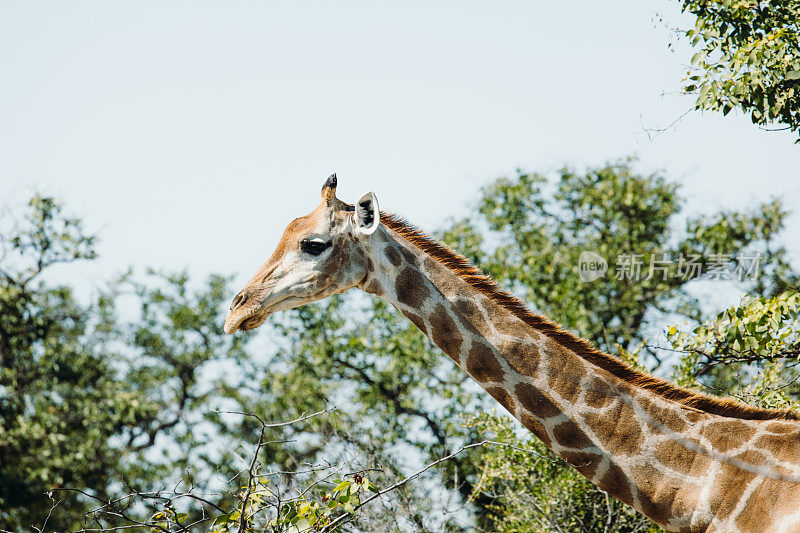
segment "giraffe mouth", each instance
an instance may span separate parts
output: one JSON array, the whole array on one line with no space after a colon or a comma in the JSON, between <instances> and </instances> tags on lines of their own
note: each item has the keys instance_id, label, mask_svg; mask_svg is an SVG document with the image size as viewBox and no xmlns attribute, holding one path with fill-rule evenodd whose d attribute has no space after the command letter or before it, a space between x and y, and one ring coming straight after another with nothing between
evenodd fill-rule
<instances>
[{"instance_id":1,"label":"giraffe mouth","mask_svg":"<svg viewBox=\"0 0 800 533\"><path fill-rule=\"evenodd\" d=\"M306 303L300 298L289 296L270 303L254 306L248 309L244 309L229 311L223 328L225 333L232 334L239 330L245 331L254 329L262 325L269 316L281 310L289 309Z\"/></svg>"},{"instance_id":2,"label":"giraffe mouth","mask_svg":"<svg viewBox=\"0 0 800 533\"><path fill-rule=\"evenodd\" d=\"M256 312L242 313L229 312L223 328L225 333L232 334L239 330L243 330L243 331L256 328L266 320L266 316L260 317L256 310Z\"/></svg>"},{"instance_id":3,"label":"giraffe mouth","mask_svg":"<svg viewBox=\"0 0 800 533\"><path fill-rule=\"evenodd\" d=\"M263 324L270 314L266 313L259 313L261 314L252 315L246 318L239 323L237 329L244 331L254 329L258 327Z\"/></svg>"},{"instance_id":4,"label":"giraffe mouth","mask_svg":"<svg viewBox=\"0 0 800 533\"><path fill-rule=\"evenodd\" d=\"M271 313L264 306L258 305L253 305L246 308L237 309L229 311L223 328L225 333L232 334L239 330L245 331L254 329L262 325Z\"/></svg>"}]
</instances>

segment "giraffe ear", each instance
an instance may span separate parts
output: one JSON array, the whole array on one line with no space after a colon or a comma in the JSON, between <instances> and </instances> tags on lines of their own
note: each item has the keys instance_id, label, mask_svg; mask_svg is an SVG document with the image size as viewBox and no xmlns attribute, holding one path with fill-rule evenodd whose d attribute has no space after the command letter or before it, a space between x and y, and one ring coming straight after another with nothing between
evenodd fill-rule
<instances>
[{"instance_id":1,"label":"giraffe ear","mask_svg":"<svg viewBox=\"0 0 800 533\"><path fill-rule=\"evenodd\" d=\"M370 191L361 197L357 202L355 206L354 219L356 232L362 235L370 235L376 230L380 222L380 212L377 199L374 193Z\"/></svg>"}]
</instances>

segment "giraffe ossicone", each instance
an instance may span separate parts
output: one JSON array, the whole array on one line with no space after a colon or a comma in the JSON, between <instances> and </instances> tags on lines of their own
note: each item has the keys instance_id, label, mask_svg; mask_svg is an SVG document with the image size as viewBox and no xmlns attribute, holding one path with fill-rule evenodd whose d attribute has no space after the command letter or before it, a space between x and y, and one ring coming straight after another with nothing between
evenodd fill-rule
<instances>
[{"instance_id":1,"label":"giraffe ossicone","mask_svg":"<svg viewBox=\"0 0 800 533\"><path fill-rule=\"evenodd\" d=\"M337 179L334 174L323 184L321 204L309 214L291 221L274 252L233 300L224 327L226 334L259 327L269 315L357 287L386 300L407 317L519 421L594 484L673 531L800 531L800 421L794 412L766 410L689 391L637 371L611 355L599 351L540 315L531 314L520 301L504 292L463 257L393 215L381 212L374 193L367 193L352 206L336 198Z\"/></svg>"}]
</instances>

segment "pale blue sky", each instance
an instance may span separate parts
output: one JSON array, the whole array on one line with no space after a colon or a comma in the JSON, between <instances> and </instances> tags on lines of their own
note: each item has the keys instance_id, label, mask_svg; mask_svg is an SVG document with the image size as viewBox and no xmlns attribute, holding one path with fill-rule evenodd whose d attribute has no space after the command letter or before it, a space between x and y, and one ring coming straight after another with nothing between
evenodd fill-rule
<instances>
[{"instance_id":1,"label":"pale blue sky","mask_svg":"<svg viewBox=\"0 0 800 533\"><path fill-rule=\"evenodd\" d=\"M288 220L314 209L323 179L333 170L340 176L340 197L351 202L368 189L375 190L382 205L431 230L449 216L462 215L482 184L516 169L553 169L564 163L591 165L636 154L643 172L661 169L684 185L694 212L741 206L776 195L800 213L800 148L791 134L761 132L744 117L694 113L650 142L641 125L666 125L692 106L693 98L679 94L681 76L690 55L683 42L668 51L669 31L657 21L657 11L670 26L688 26L690 19L680 15L676 1L556 2L325 2L321 1L261 2L37 2L5 0L0 11L0 202L21 201L36 190L58 196L100 234L100 260L70 272L89 285L130 265L236 273L241 282L269 255ZM797 215L786 240L796 253Z\"/></svg>"}]
</instances>

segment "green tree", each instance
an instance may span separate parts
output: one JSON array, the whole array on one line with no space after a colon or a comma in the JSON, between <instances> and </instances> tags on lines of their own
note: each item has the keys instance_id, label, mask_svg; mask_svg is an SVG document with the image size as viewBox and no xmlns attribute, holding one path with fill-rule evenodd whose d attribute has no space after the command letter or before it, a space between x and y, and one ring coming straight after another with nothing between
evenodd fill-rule
<instances>
[{"instance_id":1,"label":"green tree","mask_svg":"<svg viewBox=\"0 0 800 533\"><path fill-rule=\"evenodd\" d=\"M238 360L247 338L233 339L223 335L217 319L229 292L222 277L212 276L207 287L191 292L186 276L149 276L146 285L123 278L83 304L65 284L52 284L54 265L94 259L94 238L83 231L80 220L66 216L54 199L35 195L21 219L9 222L10 228L4 228L0 264L0 521L4 528L25 529L41 526L53 504L59 502L47 525L58 530L79 529L87 510L95 506L90 497L106 499L179 481L203 487L210 468L230 474L208 454L200 428L210 408L211 393L198 376L216 360ZM141 312L131 324L121 320L116 305L122 292L135 297ZM80 489L84 494L64 489Z\"/></svg>"},{"instance_id":2,"label":"green tree","mask_svg":"<svg viewBox=\"0 0 800 533\"><path fill-rule=\"evenodd\" d=\"M677 275L677 264L664 275L646 279L650 257L697 255L700 267L708 267L713 256L759 250L768 266L747 282L757 291L769 292L777 281L790 275L783 249L775 242L786 215L779 202L768 202L747 212L721 212L701 217L681 217L678 187L659 175L640 176L627 161L580 173L566 168L553 175L523 173L493 182L483 189L473 219L455 221L439 235L541 311L617 354L619 345L633 351L645 341L644 332L649 322L678 314L697 321L703 313L690 294L689 277ZM271 438L290 438L306 444L291 455L308 462L334 450L356 450L363 466L380 463L392 477L401 474L409 451L415 451L424 460L432 460L466 440L480 439L484 428L480 424L463 427L464 418L489 411L496 406L410 324L379 300L351 297L334 299L275 317L273 324L289 344L268 361L271 369L259 369L252 378L261 377L259 392L253 390L244 410L264 416L282 411L292 416L320 409L327 401L346 402L348 415L324 429L317 425L315 438L300 439L294 428ZM507 505L506 490L475 490L491 456L501 461L507 451L470 449L397 498L406 505L397 521L408 520L411 529L469 529L473 524L490 529L517 512ZM587 530L604 530L606 515L595 511L608 508L606 497L560 461L545 473L524 468L513 482L518 489L536 486L542 507L553 512L539 517L545 522L560 516L581 516ZM455 487L460 500L451 507L471 511L473 517L437 522L430 495L434 488L447 496ZM604 278L583 283L576 269L581 252L591 250L607 258L613 266ZM618 279L613 265L616 257L638 254L643 264L641 280ZM610 503L617 530L649 524L634 512L615 502ZM393 530L398 507L378 518L384 529ZM231 431L256 437L257 426L244 420L244 427L233 427ZM647 360L657 365L655 350ZM516 444L535 446L527 439ZM284 469L298 464L281 463ZM529 505L525 513L536 513Z\"/></svg>"},{"instance_id":3,"label":"green tree","mask_svg":"<svg viewBox=\"0 0 800 533\"><path fill-rule=\"evenodd\" d=\"M488 492L498 495L486 510L490 530L505 533L550 531L561 532L573 531L588 532L654 532L663 530L648 519L607 494L600 491L564 461L527 432L522 430L507 417L499 417L491 412L473 417L469 424L486 436L509 446L485 448L477 459L481 469L481 475L474 487L475 493Z\"/></svg>"},{"instance_id":4,"label":"green tree","mask_svg":"<svg viewBox=\"0 0 800 533\"><path fill-rule=\"evenodd\" d=\"M774 297L745 297L740 305L723 310L714 318L685 331L673 326L665 331L669 348L682 355L673 372L673 378L678 384L722 396L732 396L746 402L768 408L800 409L800 388L797 367L800 362L800 293L786 292ZM475 490L490 490L503 495L490 509L496 531L661 531L645 517L632 512L618 502L599 492L534 439L515 430L506 418L484 415L475 418L471 423L487 434L514 447L486 450L481 458L483 473ZM534 449L538 454L525 453L525 449Z\"/></svg>"},{"instance_id":5,"label":"green tree","mask_svg":"<svg viewBox=\"0 0 800 533\"><path fill-rule=\"evenodd\" d=\"M45 493L58 486L75 485L106 491L107 466L115 461L109 440L121 425L137 422L146 416L146 402L122 383L117 382L108 362L99 354L106 340L107 323L101 322L90 326L88 309L77 302L68 286L48 284L42 280L43 273L55 264L94 258L93 238L84 234L78 220L62 216L59 206L50 199L37 196L31 200L29 211L16 227L12 237L3 239L3 256L0 283L0 520L4 525L28 527L41 523L52 503ZM81 509L76 499L67 499L61 507ZM109 302L101 299L96 303L99 309L106 310Z\"/></svg>"},{"instance_id":6,"label":"green tree","mask_svg":"<svg viewBox=\"0 0 800 533\"><path fill-rule=\"evenodd\" d=\"M800 8L800 0L775 0L767 2L758 0L682 0L682 10L696 16L695 27L684 31L695 51L691 61L692 68L686 75L685 92L697 94L696 108L720 111L726 114L735 108L749 114L753 123L760 125L780 124L793 131L800 131Z\"/></svg>"},{"instance_id":7,"label":"green tree","mask_svg":"<svg viewBox=\"0 0 800 533\"><path fill-rule=\"evenodd\" d=\"M697 321L703 311L687 289L696 272L686 267L691 263L704 273L716 259L734 260L743 253L761 253L761 268L747 279L759 294L767 291L782 279L792 279L785 251L775 240L788 214L777 200L765 202L747 212L722 211L697 217L684 217L678 186L659 174L643 176L636 173L631 159L580 173L566 167L551 175L519 172L512 178L502 178L484 188L477 207L478 216L457 223L444 235L456 249L465 250L476 263L538 310L607 350L614 351L617 345L630 350L641 344L647 315L667 315L675 312ZM609 271L598 279L587 283L577 273L581 254L587 251L598 254L608 261Z\"/></svg>"},{"instance_id":8,"label":"green tree","mask_svg":"<svg viewBox=\"0 0 800 533\"><path fill-rule=\"evenodd\" d=\"M511 448L470 447L362 507L347 521L353 531L466 531L474 529L541 530L563 528L628 531L649 527L648 522L595 489L528 435L517 438L517 426L485 416L497 406L409 322L383 302L364 295L337 297L272 317L259 333L224 337L220 328L229 291L223 277L213 277L197 287L187 275L150 275L138 280L128 276L110 286L89 306L80 306L67 288L25 284L32 307L19 312L11 280L3 287L3 358L18 361L5 372L0 405L20 405L4 419L0 448L18 461L2 461L0 486L15 480L39 500L35 508L16 500L2 506L2 521L22 529L41 521L51 503L44 493L57 485L85 489L86 495L56 493L62 502L50 523L61 529L79 528L90 505L128 494L126 518L96 513L88 517L105 526L166 523L170 531L219 515L221 531L256 497L265 507L252 521L267 527L270 520L321 519L326 496L366 498L367 489L351 474L361 472L378 488L390 487L419 468L486 436L537 452L523 461ZM756 295L766 295L795 280L776 238L787 215L778 202L768 202L747 212L721 212L699 217L684 217L678 188L660 175L639 175L630 160L582 172L566 168L553 174L523 173L494 181L482 190L472 218L451 223L439 235L532 305L601 346L626 356L645 344L645 365L658 366L659 352L647 349L647 326L680 316L695 322L703 316L685 277L672 266L662 275L646 277L651 258L697 255L700 266L710 266L711 256L759 251L768 265L745 283ZM106 452L101 459L64 461L61 449L49 459L42 444L15 441L33 433L13 427L44 418L49 407L33 400L60 387L72 414L97 409L96 432L88 435L82 425L58 431L57 420L41 420L39 434L51 432L76 445ZM88 384L65 380L40 354L63 344L73 346L72 353L59 348L53 357L82 352L98 368ZM590 282L582 281L576 266L583 251L600 253L612 266L605 276ZM51 329L41 333L22 322L60 312L78 305L79 328L63 331L70 322L54 317ZM617 257L637 256L642 264L642 280L616 275ZM28 372L27 367L43 376L40 389L7 386ZM328 473L362 488L345 494L335 490ZM38 479L33 471L58 472L59 460L68 476L64 480ZM21 243L43 231L34 225L16 230ZM19 259L3 261L3 271L14 279ZM69 297L47 301L45 295L58 288ZM135 304L132 320L122 320L117 305L129 310ZM30 264L37 265L39 253L25 249ZM204 502L182 493L202 491ZM335 404L340 408L306 418ZM297 419L294 424L262 424Z\"/></svg>"},{"instance_id":9,"label":"green tree","mask_svg":"<svg viewBox=\"0 0 800 533\"><path fill-rule=\"evenodd\" d=\"M740 305L723 310L713 319L698 325L690 331L682 331L674 325L667 330L667 337L672 348L682 353L680 364L675 368L674 377L679 384L702 389L707 393L731 395L745 402L768 408L795 409L800 407L800 386L797 382L799 375L797 367L800 362L800 293L788 291L772 297L745 297Z\"/></svg>"},{"instance_id":10,"label":"green tree","mask_svg":"<svg viewBox=\"0 0 800 533\"><path fill-rule=\"evenodd\" d=\"M678 186L658 174L643 176L636 173L629 160L580 173L565 167L552 176L519 172L513 177L498 180L484 188L474 218L454 223L445 238L457 249L465 250L475 262L535 308L607 350L637 364L641 349L645 369L654 370L661 365L661 352L652 348L645 337L648 326L679 314L693 323L702 320L703 310L690 291L694 276L680 271L681 259L693 261L704 273L720 259L733 260L739 255L760 254L762 268L747 274L743 283L758 295L778 291L796 279L777 240L787 215L779 201L768 201L747 212L723 211L698 217L682 216ZM484 476L481 493L496 497L481 509L483 522L501 530L514 531L559 530L555 525L571 524L565 530L596 531L642 531L655 526L630 509L608 498L529 436L520 438L504 421L479 417L473 428L520 448L531 448L555 462L548 464L531 456L524 460L512 449L489 449L475 460ZM610 268L606 275L590 282L583 281L577 269L582 252L594 252L607 259ZM642 265L639 275L622 275L615 267L629 263L633 257ZM665 268L649 274L650 264ZM530 503L535 497L538 507Z\"/></svg>"}]
</instances>

